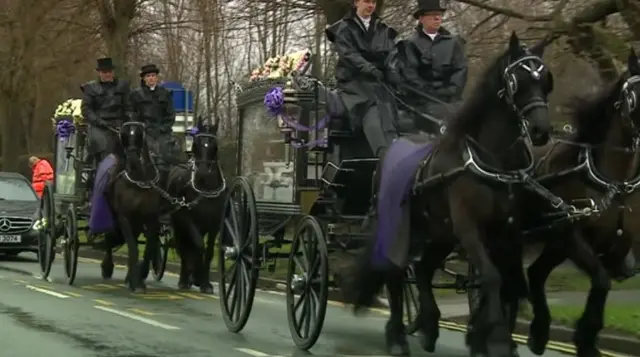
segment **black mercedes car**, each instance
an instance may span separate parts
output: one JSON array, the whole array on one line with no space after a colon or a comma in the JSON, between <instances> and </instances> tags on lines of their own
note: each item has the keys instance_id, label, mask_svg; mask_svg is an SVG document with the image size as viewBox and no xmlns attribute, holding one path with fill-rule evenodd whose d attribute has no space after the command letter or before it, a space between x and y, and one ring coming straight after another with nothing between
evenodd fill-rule
<instances>
[{"instance_id":1,"label":"black mercedes car","mask_svg":"<svg viewBox=\"0 0 640 357\"><path fill-rule=\"evenodd\" d=\"M14 256L22 252L28 251L37 253L38 249L38 230L36 218L39 207L39 200L28 179L19 173L0 172L0 254Z\"/></svg>"}]
</instances>

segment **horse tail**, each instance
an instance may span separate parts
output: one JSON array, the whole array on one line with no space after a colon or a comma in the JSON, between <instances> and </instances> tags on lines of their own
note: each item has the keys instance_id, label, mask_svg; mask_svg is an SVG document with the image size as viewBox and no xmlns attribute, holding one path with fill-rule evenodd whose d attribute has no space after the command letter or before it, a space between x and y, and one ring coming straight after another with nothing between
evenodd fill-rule
<instances>
[{"instance_id":1,"label":"horse tail","mask_svg":"<svg viewBox=\"0 0 640 357\"><path fill-rule=\"evenodd\" d=\"M347 273L341 280L341 289L346 302L354 305L354 312L357 313L365 308L373 306L377 299L377 295L385 284L389 267L385 266L379 267L375 265L372 259L376 245L376 239L377 225L376 214L374 217L370 217L372 221L369 228L371 233L364 248L360 250L349 269L346 269ZM381 178L380 170L376 170L373 175L372 180L372 207L376 207L376 196ZM380 156L380 161L378 168L382 167L382 163L384 159L384 151Z\"/></svg>"},{"instance_id":2,"label":"horse tail","mask_svg":"<svg viewBox=\"0 0 640 357\"><path fill-rule=\"evenodd\" d=\"M364 309L373 306L377 300L377 296L380 292L386 281L386 271L374 266L371 258L374 247L373 241L359 253L345 275L341 280L341 289L346 302L353 305L354 311L356 314Z\"/></svg>"}]
</instances>

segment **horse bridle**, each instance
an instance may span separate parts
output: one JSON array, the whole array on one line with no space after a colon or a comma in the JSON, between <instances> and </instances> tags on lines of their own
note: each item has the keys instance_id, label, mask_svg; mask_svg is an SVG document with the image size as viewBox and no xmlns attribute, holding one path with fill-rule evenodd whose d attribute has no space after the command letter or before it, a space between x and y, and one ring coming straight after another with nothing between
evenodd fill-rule
<instances>
[{"instance_id":1,"label":"horse bridle","mask_svg":"<svg viewBox=\"0 0 640 357\"><path fill-rule=\"evenodd\" d=\"M640 129L631 117L632 113L637 109L638 101L637 95L633 89L640 81L640 75L632 75L623 83L620 92L619 100L614 103L614 108L619 111L622 118L626 121L626 125L632 133L633 137L633 150L636 151L640 146Z\"/></svg>"},{"instance_id":2,"label":"horse bridle","mask_svg":"<svg viewBox=\"0 0 640 357\"><path fill-rule=\"evenodd\" d=\"M212 191L208 191L197 188L195 182L198 161L194 157L190 161L190 169L191 173L189 185L200 197L207 198L216 198L226 191L226 180L224 176L218 159L206 160L202 160L208 163L215 164L219 172L222 179L222 183L220 187ZM217 140L216 135L207 133L199 133L195 135L194 139L200 137L209 138L213 140ZM208 172L211 172L211 168L209 168Z\"/></svg>"},{"instance_id":3,"label":"horse bridle","mask_svg":"<svg viewBox=\"0 0 640 357\"><path fill-rule=\"evenodd\" d=\"M521 108L516 104L515 96L519 88L515 71L521 67L531 75L533 79L537 81L541 79L541 74L545 67L543 61L537 56L528 54L507 65L503 72L504 88L500 89L497 94L499 98L503 98L517 114L521 122L522 129L524 134L528 126L528 122L525 115L536 108L548 108L548 103L542 98L535 96L532 98Z\"/></svg>"}]
</instances>

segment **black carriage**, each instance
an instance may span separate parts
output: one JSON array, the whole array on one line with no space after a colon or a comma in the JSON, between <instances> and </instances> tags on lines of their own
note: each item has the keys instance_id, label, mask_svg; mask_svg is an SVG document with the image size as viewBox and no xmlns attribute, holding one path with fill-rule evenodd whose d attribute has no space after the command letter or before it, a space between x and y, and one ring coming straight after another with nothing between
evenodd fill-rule
<instances>
[{"instance_id":1,"label":"black carriage","mask_svg":"<svg viewBox=\"0 0 640 357\"><path fill-rule=\"evenodd\" d=\"M260 269L274 270L277 258L287 258L286 299L289 325L292 337L298 347L307 350L317 342L324 323L329 288L336 285L335 275L330 272L329 259L333 252L359 249L372 234L363 224L370 210L373 194L373 177L378 163L362 133L352 132L350 124L342 118L325 119L326 94L324 85L311 77L297 76L293 78L259 82L242 89L237 96L240 123L237 163L237 176L228 192L220 238L219 269L220 301L225 323L231 332L243 330L250 314ZM282 114L270 119L263 104L266 92L280 86L284 95L285 108ZM415 278L411 266L407 271L405 295L405 311L417 311L418 302L414 286ZM470 276L443 269L455 277L455 283L433 285L437 288L456 289L464 294L470 286ZM408 314L408 333L416 332L415 315ZM279 252L286 244L291 246L290 254ZM475 289L469 289L470 303L475 300Z\"/></svg>"},{"instance_id":2,"label":"black carriage","mask_svg":"<svg viewBox=\"0 0 640 357\"><path fill-rule=\"evenodd\" d=\"M51 272L52 265L58 252L62 253L67 282L70 286L74 283L77 271L78 251L81 246L104 247L104 242L97 237L88 236L89 231L90 203L92 195L92 187L97 165L87 152L87 128L80 116L64 115L57 115L54 119L54 181L46 183L40 203L39 217L40 231L38 257L42 278L47 280ZM164 275L169 247L173 242L170 226L163 225L160 236L161 242L155 261L151 263L153 278L159 282ZM69 100L62 105L68 105L70 110L80 105L80 100Z\"/></svg>"}]
</instances>

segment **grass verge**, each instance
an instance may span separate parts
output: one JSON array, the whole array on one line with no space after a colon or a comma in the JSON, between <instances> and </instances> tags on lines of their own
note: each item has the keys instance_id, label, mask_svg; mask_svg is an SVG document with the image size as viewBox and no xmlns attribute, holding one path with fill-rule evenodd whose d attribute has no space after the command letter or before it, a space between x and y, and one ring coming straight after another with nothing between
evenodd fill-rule
<instances>
[{"instance_id":1,"label":"grass verge","mask_svg":"<svg viewBox=\"0 0 640 357\"><path fill-rule=\"evenodd\" d=\"M625 304L615 303L609 303L605 309L605 314L604 331L617 334L621 334L629 337L640 338L640 304L624 303ZM584 307L581 303L581 305L554 305L550 306L552 321L557 324L573 328L576 320L582 315ZM533 316L529 306L520 313L524 318L531 319Z\"/></svg>"}]
</instances>

